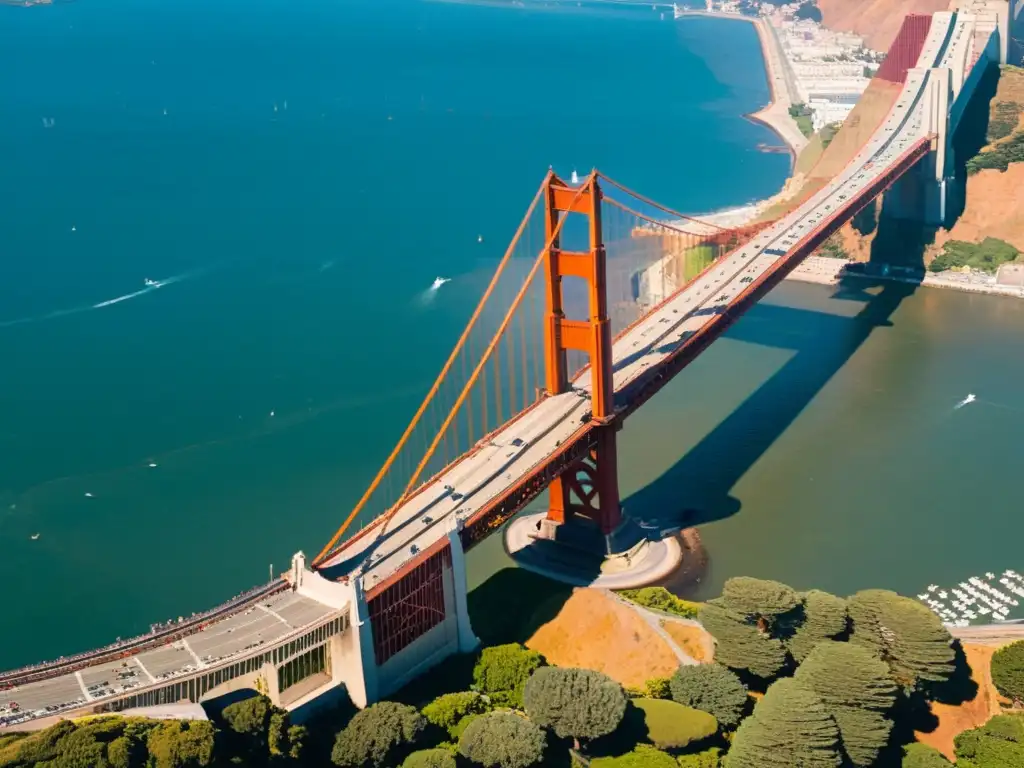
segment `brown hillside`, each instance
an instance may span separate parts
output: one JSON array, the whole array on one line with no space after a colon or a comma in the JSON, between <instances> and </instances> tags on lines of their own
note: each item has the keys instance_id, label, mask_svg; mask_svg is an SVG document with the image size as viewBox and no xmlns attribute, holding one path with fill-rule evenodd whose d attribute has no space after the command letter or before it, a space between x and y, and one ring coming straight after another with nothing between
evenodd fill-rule
<instances>
[{"instance_id":1,"label":"brown hillside","mask_svg":"<svg viewBox=\"0 0 1024 768\"><path fill-rule=\"evenodd\" d=\"M902 24L904 17L910 14L928 14L949 9L950 0L818 0L817 4L823 15L823 25L830 29L857 33L864 37L866 46L874 50L886 51L894 40Z\"/></svg>"},{"instance_id":2,"label":"brown hillside","mask_svg":"<svg viewBox=\"0 0 1024 768\"><path fill-rule=\"evenodd\" d=\"M984 170L967 178L965 209L950 231L938 231L932 253L937 253L943 243L952 239L978 243L986 237L1000 238L1024 252L1024 163L1012 163L1004 173L997 170ZM998 104L1013 104L1021 113L1018 118L1017 130L1024 130L1024 69L1003 66L996 92L990 103L990 127L996 118ZM982 151L988 151L1009 136L995 141Z\"/></svg>"},{"instance_id":3,"label":"brown hillside","mask_svg":"<svg viewBox=\"0 0 1024 768\"><path fill-rule=\"evenodd\" d=\"M955 759L954 748L954 738L963 731L979 727L1001 711L999 694L992 682L990 669L992 656L997 648L970 644L964 644L964 650L973 680L978 684L978 691L973 699L958 705L943 704L938 702L932 702L930 706L932 713L938 720L937 728L929 732L917 732L917 740L937 749L951 760Z\"/></svg>"},{"instance_id":4,"label":"brown hillside","mask_svg":"<svg viewBox=\"0 0 1024 768\"><path fill-rule=\"evenodd\" d=\"M635 611L597 590L582 588L576 589L555 618L539 628L526 643L527 647L539 651L550 663L561 666L583 667L603 672L626 686L640 687L650 678L671 676L679 666L678 658L662 637Z\"/></svg>"}]
</instances>

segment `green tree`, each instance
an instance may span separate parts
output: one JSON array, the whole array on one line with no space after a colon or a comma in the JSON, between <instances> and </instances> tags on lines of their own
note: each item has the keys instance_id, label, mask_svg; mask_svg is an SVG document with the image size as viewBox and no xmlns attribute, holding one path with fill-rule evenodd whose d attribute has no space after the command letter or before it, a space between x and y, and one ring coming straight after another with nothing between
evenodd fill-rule
<instances>
[{"instance_id":1,"label":"green tree","mask_svg":"<svg viewBox=\"0 0 1024 768\"><path fill-rule=\"evenodd\" d=\"M851 597L847 603L852 626L851 641L869 649L887 663L897 683L909 688L947 681L954 672L954 653L951 636L937 615L921 603L886 590L864 590Z\"/></svg>"},{"instance_id":2,"label":"green tree","mask_svg":"<svg viewBox=\"0 0 1024 768\"><path fill-rule=\"evenodd\" d=\"M422 708L422 713L428 722L449 732L468 714L478 714L486 711L487 707L483 698L479 693L471 691L444 694Z\"/></svg>"},{"instance_id":3,"label":"green tree","mask_svg":"<svg viewBox=\"0 0 1024 768\"><path fill-rule=\"evenodd\" d=\"M468 726L459 741L459 751L466 759L489 768L527 768L538 763L542 759L546 743L544 732L528 719L517 714L504 712L496 712L477 717Z\"/></svg>"},{"instance_id":4,"label":"green tree","mask_svg":"<svg viewBox=\"0 0 1024 768\"><path fill-rule=\"evenodd\" d=\"M293 751L290 742L290 721L288 712L273 705L269 698L259 695L233 703L224 708L221 715L232 754L244 758L247 765L260 765L269 762L271 758L289 754Z\"/></svg>"},{"instance_id":5,"label":"green tree","mask_svg":"<svg viewBox=\"0 0 1024 768\"><path fill-rule=\"evenodd\" d=\"M133 762L132 745L130 740L127 737L121 736L111 741L107 746L107 760L112 768L131 768ZM137 760L134 764L138 764Z\"/></svg>"},{"instance_id":6,"label":"green tree","mask_svg":"<svg viewBox=\"0 0 1024 768\"><path fill-rule=\"evenodd\" d=\"M603 673L587 669L556 667L544 667L535 671L526 683L523 697L526 710L532 720L540 725L552 729L560 738L572 738L578 750L580 740L594 739L612 733L621 723L626 708L627 698L620 684Z\"/></svg>"},{"instance_id":7,"label":"green tree","mask_svg":"<svg viewBox=\"0 0 1024 768\"><path fill-rule=\"evenodd\" d=\"M415 708L393 702L383 701L368 707L357 713L348 724L337 736L331 755L332 763L347 768L381 768L398 765L426 728L427 721Z\"/></svg>"},{"instance_id":8,"label":"green tree","mask_svg":"<svg viewBox=\"0 0 1024 768\"><path fill-rule=\"evenodd\" d=\"M724 728L733 728L739 723L748 704L747 688L735 673L720 664L687 665L681 666L670 680L671 698L680 704L710 713Z\"/></svg>"},{"instance_id":9,"label":"green tree","mask_svg":"<svg viewBox=\"0 0 1024 768\"><path fill-rule=\"evenodd\" d=\"M516 643L485 648L473 670L474 683L480 691L495 696L500 703L507 703L513 706L522 706L522 691L526 681L534 671L542 666L544 662L543 658L538 652L527 649Z\"/></svg>"},{"instance_id":10,"label":"green tree","mask_svg":"<svg viewBox=\"0 0 1024 768\"><path fill-rule=\"evenodd\" d=\"M1016 703L1024 702L1024 641L1017 641L1001 648L993 655L991 663L991 672L994 685L1001 694Z\"/></svg>"},{"instance_id":11,"label":"green tree","mask_svg":"<svg viewBox=\"0 0 1024 768\"><path fill-rule=\"evenodd\" d=\"M411 753L401 765L401 768L456 768L457 763L455 757L448 751L444 749L428 749Z\"/></svg>"},{"instance_id":12,"label":"green tree","mask_svg":"<svg viewBox=\"0 0 1024 768\"><path fill-rule=\"evenodd\" d=\"M723 588L722 600L728 609L749 619L757 619L770 623L776 618L792 612L802 604L800 596L790 587L777 581L757 579L750 577L733 577L726 581Z\"/></svg>"},{"instance_id":13,"label":"green tree","mask_svg":"<svg viewBox=\"0 0 1024 768\"><path fill-rule=\"evenodd\" d=\"M954 740L957 768L1018 768L1024 765L1024 719L1015 714L996 716L980 727L960 733Z\"/></svg>"},{"instance_id":14,"label":"green tree","mask_svg":"<svg viewBox=\"0 0 1024 768\"><path fill-rule=\"evenodd\" d=\"M715 658L720 663L733 669L745 670L756 676L766 679L772 679L787 667L788 655L783 643L735 612L730 610L719 600L711 600L703 605L700 615L700 620L706 630L712 634L716 642Z\"/></svg>"},{"instance_id":15,"label":"green tree","mask_svg":"<svg viewBox=\"0 0 1024 768\"><path fill-rule=\"evenodd\" d=\"M925 744L915 742L904 747L901 768L950 768L951 764L939 751Z\"/></svg>"},{"instance_id":16,"label":"green tree","mask_svg":"<svg viewBox=\"0 0 1024 768\"><path fill-rule=\"evenodd\" d=\"M785 643L790 653L798 663L803 661L819 641L838 638L844 635L848 626L848 618L846 601L829 593L817 590L812 590L804 594L804 619L796 631Z\"/></svg>"},{"instance_id":17,"label":"green tree","mask_svg":"<svg viewBox=\"0 0 1024 768\"><path fill-rule=\"evenodd\" d=\"M771 685L751 716L743 721L736 732L725 760L726 768L837 768L841 763L839 732L835 722L820 699L795 679L781 679Z\"/></svg>"},{"instance_id":18,"label":"green tree","mask_svg":"<svg viewBox=\"0 0 1024 768\"><path fill-rule=\"evenodd\" d=\"M165 721L149 731L147 743L151 768L195 768L212 764L214 749L214 725L208 721Z\"/></svg>"},{"instance_id":19,"label":"green tree","mask_svg":"<svg viewBox=\"0 0 1024 768\"><path fill-rule=\"evenodd\" d=\"M864 647L849 643L825 641L817 645L796 672L795 679L817 695L838 726L843 748L850 765L862 768L873 765L880 750L887 744L893 723L887 716L895 702L897 687L886 664Z\"/></svg>"}]
</instances>

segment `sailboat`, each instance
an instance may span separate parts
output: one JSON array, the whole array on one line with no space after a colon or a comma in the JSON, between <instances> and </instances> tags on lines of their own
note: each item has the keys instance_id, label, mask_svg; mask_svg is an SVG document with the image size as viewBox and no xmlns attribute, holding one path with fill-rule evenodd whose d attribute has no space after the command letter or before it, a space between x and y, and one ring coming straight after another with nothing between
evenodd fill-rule
<instances>
[{"instance_id":1,"label":"sailboat","mask_svg":"<svg viewBox=\"0 0 1024 768\"><path fill-rule=\"evenodd\" d=\"M571 183L575 185L580 183L577 171L575 169L572 171L571 178Z\"/></svg>"}]
</instances>

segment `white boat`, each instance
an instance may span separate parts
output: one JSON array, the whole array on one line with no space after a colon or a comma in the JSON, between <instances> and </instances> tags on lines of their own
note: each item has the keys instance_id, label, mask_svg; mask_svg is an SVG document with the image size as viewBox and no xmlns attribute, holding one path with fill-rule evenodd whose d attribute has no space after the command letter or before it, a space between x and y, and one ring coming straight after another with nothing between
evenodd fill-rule
<instances>
[{"instance_id":1,"label":"white boat","mask_svg":"<svg viewBox=\"0 0 1024 768\"><path fill-rule=\"evenodd\" d=\"M575 185L580 183L577 171L575 169L572 171L571 178L571 183Z\"/></svg>"},{"instance_id":2,"label":"white boat","mask_svg":"<svg viewBox=\"0 0 1024 768\"><path fill-rule=\"evenodd\" d=\"M150 287L159 287L160 283L156 281L146 278L144 281L145 286Z\"/></svg>"},{"instance_id":3,"label":"white boat","mask_svg":"<svg viewBox=\"0 0 1024 768\"><path fill-rule=\"evenodd\" d=\"M433 282L431 286L431 290L436 290L444 284L450 281L450 278L436 277Z\"/></svg>"}]
</instances>

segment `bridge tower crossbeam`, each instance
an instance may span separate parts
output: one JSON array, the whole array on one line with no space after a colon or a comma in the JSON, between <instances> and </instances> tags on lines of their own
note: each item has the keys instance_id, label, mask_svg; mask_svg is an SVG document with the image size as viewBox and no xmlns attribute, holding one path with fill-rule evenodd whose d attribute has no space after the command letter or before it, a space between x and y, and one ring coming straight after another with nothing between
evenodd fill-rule
<instances>
[{"instance_id":1,"label":"bridge tower crossbeam","mask_svg":"<svg viewBox=\"0 0 1024 768\"><path fill-rule=\"evenodd\" d=\"M607 541L622 521L617 475L616 434L618 427L614 415L611 322L608 314L607 259L602 236L601 209L601 192L596 173L591 173L581 189L568 186L552 173L547 176L544 192L547 248L544 253L545 297L545 331L546 391L553 395L569 392L567 350L578 350L588 355L592 373L591 418L596 424L596 446L586 457L568 467L549 485L549 508L545 524L549 532L580 514L596 524ZM563 278L582 278L588 285L588 316L585 321L566 318L563 306ZM587 217L589 233L589 251L577 252L562 249L559 224L562 217L574 214Z\"/></svg>"}]
</instances>

